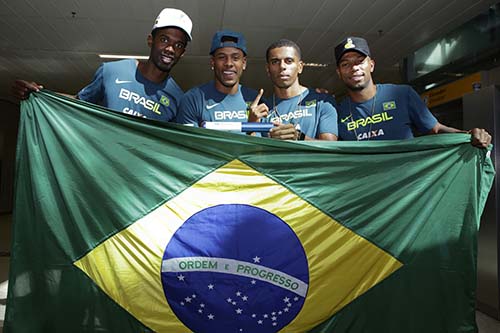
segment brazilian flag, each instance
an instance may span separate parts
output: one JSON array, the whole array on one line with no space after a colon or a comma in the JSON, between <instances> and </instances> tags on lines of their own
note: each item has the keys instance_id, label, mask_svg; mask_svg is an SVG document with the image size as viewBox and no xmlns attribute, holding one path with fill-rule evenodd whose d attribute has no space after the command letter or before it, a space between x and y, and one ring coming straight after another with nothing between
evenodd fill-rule
<instances>
[{"instance_id":1,"label":"brazilian flag","mask_svg":"<svg viewBox=\"0 0 500 333\"><path fill-rule=\"evenodd\" d=\"M494 174L488 150L471 147L468 134L434 135L406 141L382 142L286 142L139 119L47 92L39 92L23 103L17 157L13 244L5 326L5 332L404 332L475 332L476 239L480 218Z\"/></svg>"}]
</instances>

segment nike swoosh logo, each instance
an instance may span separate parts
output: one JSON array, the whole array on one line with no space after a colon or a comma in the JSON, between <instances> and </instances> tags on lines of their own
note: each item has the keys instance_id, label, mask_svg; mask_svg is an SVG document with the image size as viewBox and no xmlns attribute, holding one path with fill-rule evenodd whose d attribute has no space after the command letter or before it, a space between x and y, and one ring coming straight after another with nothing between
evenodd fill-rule
<instances>
[{"instance_id":1,"label":"nike swoosh logo","mask_svg":"<svg viewBox=\"0 0 500 333\"><path fill-rule=\"evenodd\" d=\"M341 119L341 121L342 123L346 121L353 116L351 116L351 115L343 119Z\"/></svg>"},{"instance_id":2,"label":"nike swoosh logo","mask_svg":"<svg viewBox=\"0 0 500 333\"><path fill-rule=\"evenodd\" d=\"M206 108L209 110L220 104L221 103L217 103L210 105L206 105Z\"/></svg>"},{"instance_id":3,"label":"nike swoosh logo","mask_svg":"<svg viewBox=\"0 0 500 333\"><path fill-rule=\"evenodd\" d=\"M124 80L120 80L117 78L116 80L115 78L115 83L117 84L130 83L133 81Z\"/></svg>"}]
</instances>

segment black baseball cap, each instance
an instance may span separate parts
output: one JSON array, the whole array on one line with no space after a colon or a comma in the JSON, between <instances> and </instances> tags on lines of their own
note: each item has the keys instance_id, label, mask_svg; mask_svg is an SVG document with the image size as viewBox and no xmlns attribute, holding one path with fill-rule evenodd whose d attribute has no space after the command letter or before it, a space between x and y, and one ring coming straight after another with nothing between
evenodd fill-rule
<instances>
[{"instance_id":1,"label":"black baseball cap","mask_svg":"<svg viewBox=\"0 0 500 333\"><path fill-rule=\"evenodd\" d=\"M358 37L347 37L340 43L335 47L335 57L337 65L343 55L347 52L354 51L362 54L366 56L371 56L370 50L367 42L365 39Z\"/></svg>"}]
</instances>

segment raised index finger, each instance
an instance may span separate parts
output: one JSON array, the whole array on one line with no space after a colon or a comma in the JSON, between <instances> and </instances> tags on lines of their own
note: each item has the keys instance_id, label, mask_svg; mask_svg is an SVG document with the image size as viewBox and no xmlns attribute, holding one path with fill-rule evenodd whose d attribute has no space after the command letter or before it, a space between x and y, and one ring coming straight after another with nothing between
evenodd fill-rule
<instances>
[{"instance_id":1,"label":"raised index finger","mask_svg":"<svg viewBox=\"0 0 500 333\"><path fill-rule=\"evenodd\" d=\"M263 94L264 90L262 89L260 89L258 94L253 102L252 101L251 107L256 107L258 104Z\"/></svg>"}]
</instances>

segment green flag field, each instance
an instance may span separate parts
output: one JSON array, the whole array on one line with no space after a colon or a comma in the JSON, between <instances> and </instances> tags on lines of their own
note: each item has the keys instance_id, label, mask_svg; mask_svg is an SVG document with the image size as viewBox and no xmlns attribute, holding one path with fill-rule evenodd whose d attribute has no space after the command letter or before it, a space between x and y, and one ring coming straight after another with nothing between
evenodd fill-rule
<instances>
[{"instance_id":1,"label":"green flag field","mask_svg":"<svg viewBox=\"0 0 500 333\"><path fill-rule=\"evenodd\" d=\"M22 105L17 152L13 233L8 296L4 332L24 332L221 332L410 333L477 332L475 317L476 253L480 218L495 174L488 150L472 147L466 133L427 136L405 141L353 142L281 141L140 119L44 91L32 94Z\"/></svg>"}]
</instances>

